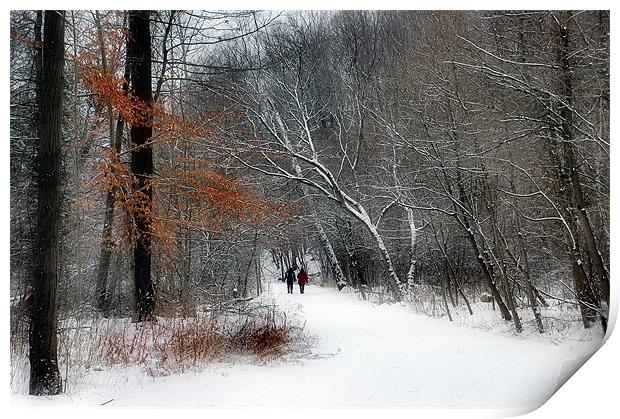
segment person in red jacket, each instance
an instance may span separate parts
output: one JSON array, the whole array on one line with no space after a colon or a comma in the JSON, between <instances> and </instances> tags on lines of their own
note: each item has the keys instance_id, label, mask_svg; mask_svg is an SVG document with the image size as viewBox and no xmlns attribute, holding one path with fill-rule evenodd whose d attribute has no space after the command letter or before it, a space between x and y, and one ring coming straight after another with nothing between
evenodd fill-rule
<instances>
[{"instance_id":1,"label":"person in red jacket","mask_svg":"<svg viewBox=\"0 0 620 419\"><path fill-rule=\"evenodd\" d=\"M308 282L308 275L306 271L302 268L301 269L297 276L297 277L301 295L302 294L304 293L305 284Z\"/></svg>"}]
</instances>

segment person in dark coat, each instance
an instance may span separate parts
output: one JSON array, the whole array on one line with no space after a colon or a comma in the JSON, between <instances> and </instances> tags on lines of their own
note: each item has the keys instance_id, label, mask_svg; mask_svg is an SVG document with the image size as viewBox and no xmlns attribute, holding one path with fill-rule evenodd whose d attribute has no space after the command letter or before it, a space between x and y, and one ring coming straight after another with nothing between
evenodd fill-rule
<instances>
[{"instance_id":1,"label":"person in dark coat","mask_svg":"<svg viewBox=\"0 0 620 419\"><path fill-rule=\"evenodd\" d=\"M308 281L308 275L306 271L302 268L297 276L300 292L302 295L304 292L305 285Z\"/></svg>"},{"instance_id":2,"label":"person in dark coat","mask_svg":"<svg viewBox=\"0 0 620 419\"><path fill-rule=\"evenodd\" d=\"M285 277L287 285L287 292L291 294L293 293L293 286L295 279L295 271L293 267L290 267L287 271L285 275Z\"/></svg>"}]
</instances>

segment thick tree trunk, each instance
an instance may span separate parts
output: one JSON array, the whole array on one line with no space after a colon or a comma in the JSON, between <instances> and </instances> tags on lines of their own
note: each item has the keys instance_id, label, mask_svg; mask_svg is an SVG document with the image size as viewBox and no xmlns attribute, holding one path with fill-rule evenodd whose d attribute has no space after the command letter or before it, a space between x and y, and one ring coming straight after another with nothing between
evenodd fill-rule
<instances>
[{"instance_id":1,"label":"thick tree trunk","mask_svg":"<svg viewBox=\"0 0 620 419\"><path fill-rule=\"evenodd\" d=\"M350 220L348 220L343 224L345 231L344 235L340 233L345 250L348 257L348 262L350 263L344 265L347 271L345 275L348 280L348 283L359 291L363 299L366 300L366 294L365 290L367 283L367 281L364 275L365 270L361 263L360 257L351 240L352 234L352 226ZM337 223L336 226L340 232L340 230Z\"/></svg>"},{"instance_id":2,"label":"thick tree trunk","mask_svg":"<svg viewBox=\"0 0 620 419\"><path fill-rule=\"evenodd\" d=\"M104 222L102 234L100 256L96 276L96 291L95 289L97 309L101 312L105 314L108 298L107 281L110 262L112 254L112 250L114 243L112 239L112 230L115 201L112 192L106 193L106 204L104 216Z\"/></svg>"},{"instance_id":3,"label":"thick tree trunk","mask_svg":"<svg viewBox=\"0 0 620 419\"><path fill-rule=\"evenodd\" d=\"M136 193L139 201L133 215L137 236L134 251L135 287L137 295L137 307L138 321L144 321L151 318L155 304L154 290L151 275L151 239L152 205L152 184L153 167L152 146L149 142L152 136L152 122L153 118L152 109L153 99L151 83L151 52L150 11L130 11L129 16L129 38L128 59L130 64L132 93L141 103L143 107L138 113L138 121L131 126L130 134L132 146L131 161L132 172L136 179Z\"/></svg>"},{"instance_id":4,"label":"thick tree trunk","mask_svg":"<svg viewBox=\"0 0 620 419\"><path fill-rule=\"evenodd\" d=\"M33 156L38 148L37 143L40 137L40 111L42 94L42 84L43 38L43 11L38 10L36 14L34 25L34 36L35 46L33 68L33 78L35 90L35 104L31 121L31 129L39 135L33 135L30 144ZM27 196L27 216L29 220L27 235L29 243L28 252L28 258L24 261L26 266L24 286L24 295L31 294L33 287L33 282L36 260L35 247L37 243L37 225L34 223L37 218L37 194L38 192L36 182L32 182L29 186L26 192ZM31 319L31 310L25 310L25 325L30 325ZM31 164L36 167L36 160Z\"/></svg>"},{"instance_id":5,"label":"thick tree trunk","mask_svg":"<svg viewBox=\"0 0 620 419\"><path fill-rule=\"evenodd\" d=\"M298 267L302 264L300 263L298 264L299 255L298 254L298 250L296 244L297 243L291 243L290 249L291 253L292 266L297 268Z\"/></svg>"},{"instance_id":6,"label":"thick tree trunk","mask_svg":"<svg viewBox=\"0 0 620 419\"><path fill-rule=\"evenodd\" d=\"M581 252L577 237L578 232L576 222L571 218L568 211L564 211L565 215L570 231L566 231L566 238L568 254L573 278L573 284L576 295L581 311L584 328L591 328L596 324L597 316L599 309L598 302L593 284L590 278L586 274L581 257Z\"/></svg>"},{"instance_id":7,"label":"thick tree trunk","mask_svg":"<svg viewBox=\"0 0 620 419\"><path fill-rule=\"evenodd\" d=\"M34 289L31 327L30 332L30 383L29 394L34 395L56 395L62 392L62 380L58 369L57 352L57 296L60 208L60 181L64 74L64 15L58 11L45 11L41 88L43 93L40 104L40 140L38 158L38 212L37 216L38 230L36 251L36 267L33 283Z\"/></svg>"},{"instance_id":8,"label":"thick tree trunk","mask_svg":"<svg viewBox=\"0 0 620 419\"><path fill-rule=\"evenodd\" d=\"M251 268L253 262L256 262L257 247L258 241L258 229L256 229L254 237L252 251L246 269L243 286L242 297L245 298L247 297L247 290L249 275ZM255 273L256 275L256 268Z\"/></svg>"}]
</instances>

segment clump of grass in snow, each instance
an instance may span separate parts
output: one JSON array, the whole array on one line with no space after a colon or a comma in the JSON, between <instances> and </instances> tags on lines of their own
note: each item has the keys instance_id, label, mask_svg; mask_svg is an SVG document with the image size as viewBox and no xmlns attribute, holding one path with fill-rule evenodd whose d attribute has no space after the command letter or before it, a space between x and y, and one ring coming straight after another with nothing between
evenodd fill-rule
<instances>
[{"instance_id":1,"label":"clump of grass in snow","mask_svg":"<svg viewBox=\"0 0 620 419\"><path fill-rule=\"evenodd\" d=\"M230 335L229 344L231 348L245 352L249 352L261 359L275 358L284 355L287 349L291 349L291 343L299 336L297 327L292 326L284 315L279 316L273 307L271 310L261 313L257 316L246 318L240 327L234 333Z\"/></svg>"},{"instance_id":2,"label":"clump of grass in snow","mask_svg":"<svg viewBox=\"0 0 620 419\"><path fill-rule=\"evenodd\" d=\"M185 319L170 319L160 318L155 322L142 324L138 326L125 323L122 328L113 323L105 330L101 348L101 360L108 365L120 364L125 366L138 365L142 366L152 375L162 375L176 371L182 371L199 367L213 361L226 361L236 355L249 355L261 360L272 360L296 352L309 343L303 333L302 329L272 306L259 306L241 313L210 315L199 314L195 318Z\"/></svg>"}]
</instances>

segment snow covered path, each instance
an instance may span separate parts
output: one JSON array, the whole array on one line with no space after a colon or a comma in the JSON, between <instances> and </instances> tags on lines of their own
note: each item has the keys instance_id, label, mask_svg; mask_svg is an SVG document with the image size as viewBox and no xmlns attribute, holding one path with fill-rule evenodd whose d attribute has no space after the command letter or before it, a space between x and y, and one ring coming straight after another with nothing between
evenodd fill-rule
<instances>
[{"instance_id":1,"label":"snow covered path","mask_svg":"<svg viewBox=\"0 0 620 419\"><path fill-rule=\"evenodd\" d=\"M593 353L596 343L574 339L561 344L554 344L538 338L516 337L506 333L488 332L451 324L445 320L416 315L401 305L375 305L358 299L354 294L309 285L305 294L286 294L284 283L268 283L268 292L277 303L289 313L294 312L306 320L306 330L318 338L312 352L297 361L271 363L266 365L248 363L232 364L226 363L212 364L202 372L178 374L151 379L131 369L99 372L98 383L105 385L82 389L68 397L72 403L83 405L98 405L107 401L109 406L188 407L428 407L470 407L525 408L543 403L555 391L562 361Z\"/></svg>"}]
</instances>

